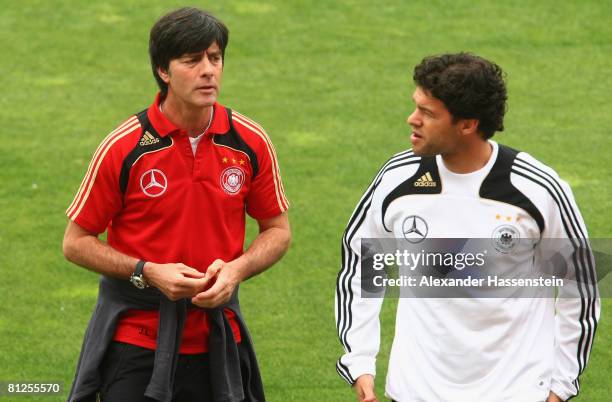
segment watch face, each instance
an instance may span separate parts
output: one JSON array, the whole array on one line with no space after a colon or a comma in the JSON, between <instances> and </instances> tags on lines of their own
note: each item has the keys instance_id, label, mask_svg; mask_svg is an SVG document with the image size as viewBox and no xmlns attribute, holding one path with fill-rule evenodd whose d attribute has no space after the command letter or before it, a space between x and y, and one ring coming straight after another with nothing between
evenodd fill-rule
<instances>
[{"instance_id":1,"label":"watch face","mask_svg":"<svg viewBox=\"0 0 612 402\"><path fill-rule=\"evenodd\" d=\"M142 277L138 276L132 276L130 279L131 283L136 287L139 289L144 289L146 286L146 284Z\"/></svg>"}]
</instances>

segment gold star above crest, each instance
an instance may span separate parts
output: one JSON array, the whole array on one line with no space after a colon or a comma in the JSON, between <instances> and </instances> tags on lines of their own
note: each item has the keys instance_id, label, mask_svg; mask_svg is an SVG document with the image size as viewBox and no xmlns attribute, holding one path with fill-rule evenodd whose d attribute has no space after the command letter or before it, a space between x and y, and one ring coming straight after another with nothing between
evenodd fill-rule
<instances>
[{"instance_id":1,"label":"gold star above crest","mask_svg":"<svg viewBox=\"0 0 612 402\"><path fill-rule=\"evenodd\" d=\"M506 221L510 222L512 219L512 217L508 216L506 217Z\"/></svg>"},{"instance_id":2,"label":"gold star above crest","mask_svg":"<svg viewBox=\"0 0 612 402\"><path fill-rule=\"evenodd\" d=\"M501 218L500 214L497 214L496 217L497 220L501 219Z\"/></svg>"},{"instance_id":3,"label":"gold star above crest","mask_svg":"<svg viewBox=\"0 0 612 402\"><path fill-rule=\"evenodd\" d=\"M238 161L234 158L232 158L232 161L235 165L237 162Z\"/></svg>"},{"instance_id":4,"label":"gold star above crest","mask_svg":"<svg viewBox=\"0 0 612 402\"><path fill-rule=\"evenodd\" d=\"M245 162L242 158L239 163L241 164L239 165L244 165L245 163Z\"/></svg>"}]
</instances>

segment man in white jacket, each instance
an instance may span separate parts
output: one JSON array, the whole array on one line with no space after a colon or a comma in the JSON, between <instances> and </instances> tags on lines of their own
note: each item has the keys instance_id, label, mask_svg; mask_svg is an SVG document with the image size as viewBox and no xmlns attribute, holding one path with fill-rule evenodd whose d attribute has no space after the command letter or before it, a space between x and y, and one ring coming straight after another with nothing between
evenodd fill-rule
<instances>
[{"instance_id":1,"label":"man in white jacket","mask_svg":"<svg viewBox=\"0 0 612 402\"><path fill-rule=\"evenodd\" d=\"M345 351L337 363L337 372L353 386L360 402L378 401L374 392L375 361L380 341L379 314L383 297L367 297L368 280L363 271L362 239L393 239L411 245L427 239L488 239L492 245L484 268L517 273L521 268L532 267L539 273L551 258L551 245L566 243L558 252L572 286L561 287L556 300L550 293L534 293L537 297L399 298L396 325L385 390L387 396L398 402L481 401L530 402L557 402L566 400L579 393L579 377L587 364L600 312L593 257L586 245L587 231L569 186L551 169L527 154L489 140L495 132L503 130L507 93L500 67L486 59L466 53L426 57L414 70L416 88L413 97L416 108L407 121L411 128L412 149L395 155L382 168L357 205L343 236L342 263L336 290L336 320L339 337ZM515 247L518 242L528 247Z\"/></svg>"}]
</instances>

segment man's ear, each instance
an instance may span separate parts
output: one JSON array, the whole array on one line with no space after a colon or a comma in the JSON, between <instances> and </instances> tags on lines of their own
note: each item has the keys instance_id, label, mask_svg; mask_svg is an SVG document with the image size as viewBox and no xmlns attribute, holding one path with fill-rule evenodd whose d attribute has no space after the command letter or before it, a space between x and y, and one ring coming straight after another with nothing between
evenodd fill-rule
<instances>
[{"instance_id":1,"label":"man's ear","mask_svg":"<svg viewBox=\"0 0 612 402\"><path fill-rule=\"evenodd\" d=\"M478 134L479 126L479 120L477 119L461 119L459 127L461 132L463 135L467 135Z\"/></svg>"},{"instance_id":2,"label":"man's ear","mask_svg":"<svg viewBox=\"0 0 612 402\"><path fill-rule=\"evenodd\" d=\"M158 74L165 83L168 84L170 78L169 73L168 71L161 68L162 67L157 67L157 72Z\"/></svg>"}]
</instances>

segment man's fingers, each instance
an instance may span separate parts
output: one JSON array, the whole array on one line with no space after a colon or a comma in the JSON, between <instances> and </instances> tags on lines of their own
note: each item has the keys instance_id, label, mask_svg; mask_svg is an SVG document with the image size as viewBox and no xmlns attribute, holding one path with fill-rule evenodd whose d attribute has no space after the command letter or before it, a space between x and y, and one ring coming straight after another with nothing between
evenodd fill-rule
<instances>
[{"instance_id":1,"label":"man's fingers","mask_svg":"<svg viewBox=\"0 0 612 402\"><path fill-rule=\"evenodd\" d=\"M363 392L361 402L378 402L376 396L372 390L365 389Z\"/></svg>"},{"instance_id":2,"label":"man's fingers","mask_svg":"<svg viewBox=\"0 0 612 402\"><path fill-rule=\"evenodd\" d=\"M203 277L199 278L181 277L179 281L176 282L176 288L181 289L184 294L183 298L184 297L193 297L204 290L207 286L209 284L209 280Z\"/></svg>"},{"instance_id":3,"label":"man's fingers","mask_svg":"<svg viewBox=\"0 0 612 402\"><path fill-rule=\"evenodd\" d=\"M222 268L225 263L223 260L217 259L213 262L213 263L209 265L208 270L212 269L217 271Z\"/></svg>"},{"instance_id":4,"label":"man's fingers","mask_svg":"<svg viewBox=\"0 0 612 402\"><path fill-rule=\"evenodd\" d=\"M226 265L225 261L217 259L207 268L205 279L207 281L213 281L212 286L208 289L196 295L192 298L192 303L198 306L207 308L216 307L228 301L231 296L234 287L225 275L221 273Z\"/></svg>"},{"instance_id":5,"label":"man's fingers","mask_svg":"<svg viewBox=\"0 0 612 402\"><path fill-rule=\"evenodd\" d=\"M200 301L204 301L208 300L209 301L213 299L218 295L220 294L224 287L224 283L221 281L216 281L211 288L204 291L196 295L194 298Z\"/></svg>"},{"instance_id":6,"label":"man's fingers","mask_svg":"<svg viewBox=\"0 0 612 402\"><path fill-rule=\"evenodd\" d=\"M209 266L206 271L206 278L209 279L215 277L223 267L225 263L223 260L217 259L211 264Z\"/></svg>"},{"instance_id":7,"label":"man's fingers","mask_svg":"<svg viewBox=\"0 0 612 402\"><path fill-rule=\"evenodd\" d=\"M359 390L359 396L360 402L378 402L375 394L373 389L367 388L369 387L364 387Z\"/></svg>"},{"instance_id":8,"label":"man's fingers","mask_svg":"<svg viewBox=\"0 0 612 402\"><path fill-rule=\"evenodd\" d=\"M210 298L198 298L197 294L194 298L193 297L191 302L195 305L200 307L209 308L213 308L218 306L222 304L223 303L223 299L221 294L217 294Z\"/></svg>"},{"instance_id":9,"label":"man's fingers","mask_svg":"<svg viewBox=\"0 0 612 402\"><path fill-rule=\"evenodd\" d=\"M188 267L181 269L181 273L185 276L191 278L203 278L205 277L205 273L199 271L193 268Z\"/></svg>"},{"instance_id":10,"label":"man's fingers","mask_svg":"<svg viewBox=\"0 0 612 402\"><path fill-rule=\"evenodd\" d=\"M194 268L186 265L182 263L178 263L174 265L178 268L176 268L180 274L181 273L184 276L195 278L203 278L205 274Z\"/></svg>"},{"instance_id":11,"label":"man's fingers","mask_svg":"<svg viewBox=\"0 0 612 402\"><path fill-rule=\"evenodd\" d=\"M219 271L219 269L213 269L209 268L206 272L204 278L208 281L216 277Z\"/></svg>"},{"instance_id":12,"label":"man's fingers","mask_svg":"<svg viewBox=\"0 0 612 402\"><path fill-rule=\"evenodd\" d=\"M368 374L364 374L358 378L354 385L355 389L359 402L378 402L374 390L374 380L373 376Z\"/></svg>"},{"instance_id":13,"label":"man's fingers","mask_svg":"<svg viewBox=\"0 0 612 402\"><path fill-rule=\"evenodd\" d=\"M215 307L227 301L231 295L227 290L227 287L225 283L221 281L218 281L209 289L196 295L196 296L192 298L192 303L199 306L204 307Z\"/></svg>"},{"instance_id":14,"label":"man's fingers","mask_svg":"<svg viewBox=\"0 0 612 402\"><path fill-rule=\"evenodd\" d=\"M209 299L198 299L195 296L192 300L192 304L193 304L200 307L208 308L212 308L216 307L221 304L222 304L222 300L219 295L218 295L213 298Z\"/></svg>"}]
</instances>

